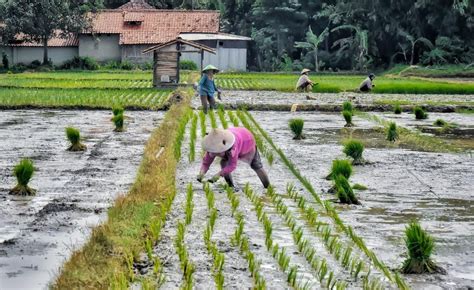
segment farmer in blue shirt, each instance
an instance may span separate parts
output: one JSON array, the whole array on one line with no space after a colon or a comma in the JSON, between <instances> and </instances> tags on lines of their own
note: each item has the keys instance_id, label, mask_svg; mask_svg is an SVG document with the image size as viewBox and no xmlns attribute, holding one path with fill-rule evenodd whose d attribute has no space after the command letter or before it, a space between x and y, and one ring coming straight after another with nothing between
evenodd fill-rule
<instances>
[{"instance_id":1,"label":"farmer in blue shirt","mask_svg":"<svg viewBox=\"0 0 474 290\"><path fill-rule=\"evenodd\" d=\"M216 108L216 104L214 95L217 90L219 100L221 100L221 92L218 90L214 80L214 75L220 71L217 68L211 65L207 65L203 70L202 78L199 82L199 93L201 100L204 113L208 114L207 113L209 106L211 110Z\"/></svg>"}]
</instances>

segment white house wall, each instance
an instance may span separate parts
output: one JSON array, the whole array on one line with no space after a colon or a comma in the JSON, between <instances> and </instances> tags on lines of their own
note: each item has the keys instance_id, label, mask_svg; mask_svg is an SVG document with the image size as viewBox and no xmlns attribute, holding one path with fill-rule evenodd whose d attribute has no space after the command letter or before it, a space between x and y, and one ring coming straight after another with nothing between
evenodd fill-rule
<instances>
[{"instance_id":1,"label":"white house wall","mask_svg":"<svg viewBox=\"0 0 474 290\"><path fill-rule=\"evenodd\" d=\"M2 47L0 50L0 55L3 50L6 53L11 64L16 64L21 63L27 65L36 60L42 61L44 52L43 47ZM56 65L61 65L66 61L71 59L78 55L78 51L77 47L48 47L48 58Z\"/></svg>"},{"instance_id":2,"label":"white house wall","mask_svg":"<svg viewBox=\"0 0 474 290\"><path fill-rule=\"evenodd\" d=\"M203 62L204 66L211 64L215 66L224 71L245 71L247 62L247 49L243 48L227 48L219 47L217 50L215 55L207 52L204 53L204 58ZM181 57L182 60L190 60L194 62L200 67L201 58L200 54L194 53L183 53Z\"/></svg>"},{"instance_id":3,"label":"white house wall","mask_svg":"<svg viewBox=\"0 0 474 290\"><path fill-rule=\"evenodd\" d=\"M79 38L79 56L84 57L88 56L93 58L100 62L113 61L121 61L122 56L121 52L121 48L119 44L119 35L98 35L94 36L88 35L81 35Z\"/></svg>"}]
</instances>

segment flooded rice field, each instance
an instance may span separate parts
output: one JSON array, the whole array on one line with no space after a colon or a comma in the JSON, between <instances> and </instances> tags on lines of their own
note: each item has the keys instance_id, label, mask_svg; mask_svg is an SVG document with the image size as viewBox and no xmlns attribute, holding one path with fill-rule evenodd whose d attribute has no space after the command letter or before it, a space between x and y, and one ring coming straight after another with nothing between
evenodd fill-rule
<instances>
[{"instance_id":1,"label":"flooded rice field","mask_svg":"<svg viewBox=\"0 0 474 290\"><path fill-rule=\"evenodd\" d=\"M180 265L182 256L177 254L176 239L180 226L184 225L184 246L194 267L193 280L196 289L214 289L219 282L229 289L248 289L263 281L268 289L285 289L289 288L310 289L345 286L350 290L378 285L383 289L397 288L393 278L406 257L404 229L409 222L415 219L436 239L435 261L448 273L429 275L402 275L403 279L414 289L470 289L474 283L474 204L473 200L474 172L472 156L463 147L463 153L435 153L405 148L387 143L379 124L366 118L354 117L355 128L344 128L345 122L340 114L313 112L309 113L251 112L256 122L298 171L292 171L253 122L249 125L259 135L268 151L261 155L275 191L269 193L263 188L254 172L245 164L241 164L233 174L238 190L233 194L225 190L222 182L206 188L196 180L202 155L200 144L201 128L197 127L197 137L195 149L191 145L190 125L183 143L182 156L177 172L177 193L160 241L152 253L162 262L164 278L163 289L177 289L184 285L183 269ZM335 195L328 193L331 183L325 179L333 160L344 158L341 142L352 135L367 145L364 154L367 164L355 167L350 182L364 185L369 189L355 191L362 205L343 205L337 202ZM374 259L344 231L325 207L324 201L331 201L345 227L350 226L384 266L377 265ZM305 140L294 140L287 122L296 116L305 120ZM471 115L443 114L442 118L466 127L472 126L474 119ZM312 186L323 202L319 201L296 174L301 174ZM400 124L412 129L410 118L414 115L400 116ZM317 211L318 226L308 220L307 212ZM190 197L192 202L192 219L185 223ZM216 268L216 259L221 254L225 258L222 268ZM215 161L208 174L209 178L220 169ZM206 233L215 213L215 225ZM208 117L206 131L210 130L212 122ZM342 251L334 250L333 244L340 244ZM353 264L361 264L359 271L355 273ZM195 152L196 159L188 158L191 151ZM389 119L394 117L389 114L377 116ZM221 273L224 278L222 283L217 279ZM227 112L226 118L229 125L231 120ZM146 269L141 274L147 276ZM193 190L189 192L190 183Z\"/></svg>"},{"instance_id":2,"label":"flooded rice field","mask_svg":"<svg viewBox=\"0 0 474 290\"><path fill-rule=\"evenodd\" d=\"M113 125L111 121L111 112L103 111L17 110L19 111L1 111L0 116L0 289L46 289L61 265L74 249L78 248L85 242L91 229L105 218L107 209L119 194L125 194L135 177L142 155L144 146L152 131L161 122L164 112L126 112L125 131L120 133L113 132ZM37 190L37 196L23 197L8 195L9 190L15 185L16 181L12 173L13 167L23 158L29 158L33 161L36 171L29 185ZM73 126L79 129L88 148L84 153L66 151L68 144L65 135L66 126Z\"/></svg>"}]
</instances>

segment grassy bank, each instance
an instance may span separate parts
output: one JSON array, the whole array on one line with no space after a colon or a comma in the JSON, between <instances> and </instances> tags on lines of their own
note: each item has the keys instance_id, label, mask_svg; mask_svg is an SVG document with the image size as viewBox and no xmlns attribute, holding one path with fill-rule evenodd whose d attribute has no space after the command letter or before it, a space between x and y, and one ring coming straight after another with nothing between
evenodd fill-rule
<instances>
[{"instance_id":1,"label":"grassy bank","mask_svg":"<svg viewBox=\"0 0 474 290\"><path fill-rule=\"evenodd\" d=\"M431 78L474 78L474 66L462 65L453 65L431 66L414 66L400 65L393 68L386 72L387 75L408 76L413 76Z\"/></svg>"},{"instance_id":2,"label":"grassy bank","mask_svg":"<svg viewBox=\"0 0 474 290\"><path fill-rule=\"evenodd\" d=\"M175 192L175 177L177 160L175 156L180 120L190 112L188 97L183 103L172 106L161 124L152 134L145 148L143 159L134 184L128 194L118 198L108 212L108 218L106 222L93 230L90 240L79 250L75 252L63 267L52 288L57 289L103 289L107 288L116 289L128 288L128 282L133 280L133 261L137 258L138 254L145 251L145 243L158 233Z\"/></svg>"}]
</instances>

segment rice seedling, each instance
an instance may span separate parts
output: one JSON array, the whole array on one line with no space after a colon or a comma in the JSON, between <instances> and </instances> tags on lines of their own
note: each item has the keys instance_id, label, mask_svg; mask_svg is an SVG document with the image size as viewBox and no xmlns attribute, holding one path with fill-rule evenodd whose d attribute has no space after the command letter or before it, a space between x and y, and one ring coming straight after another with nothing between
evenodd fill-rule
<instances>
[{"instance_id":1,"label":"rice seedling","mask_svg":"<svg viewBox=\"0 0 474 290\"><path fill-rule=\"evenodd\" d=\"M35 171L34 165L31 160L27 159L23 159L13 168L13 173L17 180L17 184L14 188L10 190L9 194L15 195L30 196L35 195L37 191L34 189L29 187L28 185Z\"/></svg>"},{"instance_id":2,"label":"rice seedling","mask_svg":"<svg viewBox=\"0 0 474 290\"><path fill-rule=\"evenodd\" d=\"M218 115L221 122L223 128L226 129L229 127L226 117L226 115L224 110L221 106L218 110Z\"/></svg>"},{"instance_id":3,"label":"rice seedling","mask_svg":"<svg viewBox=\"0 0 474 290\"><path fill-rule=\"evenodd\" d=\"M421 226L418 222L414 221L405 228L405 241L407 249L407 258L404 262L401 269L402 273L409 274L438 273L443 271L443 269L436 265L431 258L434 248L434 240Z\"/></svg>"},{"instance_id":4,"label":"rice seedling","mask_svg":"<svg viewBox=\"0 0 474 290\"><path fill-rule=\"evenodd\" d=\"M342 175L343 176L347 179L352 175L352 171L353 171L351 163L347 160L342 159L335 159L337 160L333 160L331 170L327 177L325 178L328 180L334 180L338 175Z\"/></svg>"},{"instance_id":5,"label":"rice seedling","mask_svg":"<svg viewBox=\"0 0 474 290\"><path fill-rule=\"evenodd\" d=\"M147 256L149 260L153 260L153 243L151 239L149 238L148 237L145 241L145 248L147 255Z\"/></svg>"},{"instance_id":6,"label":"rice seedling","mask_svg":"<svg viewBox=\"0 0 474 290\"><path fill-rule=\"evenodd\" d=\"M296 282L297 274L298 271L296 266L293 266L289 268L289 271L287 275L287 281L290 286L294 287L296 286Z\"/></svg>"},{"instance_id":7,"label":"rice seedling","mask_svg":"<svg viewBox=\"0 0 474 290\"><path fill-rule=\"evenodd\" d=\"M185 219L186 225L189 225L191 223L192 219L193 210L194 206L193 199L193 190L192 183L189 183L187 190L186 207L185 213L186 215Z\"/></svg>"},{"instance_id":8,"label":"rice seedling","mask_svg":"<svg viewBox=\"0 0 474 290\"><path fill-rule=\"evenodd\" d=\"M367 190L368 188L364 185L356 183L356 185L355 183L352 187L352 189L357 190Z\"/></svg>"},{"instance_id":9,"label":"rice seedling","mask_svg":"<svg viewBox=\"0 0 474 290\"><path fill-rule=\"evenodd\" d=\"M211 126L214 129L218 128L218 127L215 115L213 110L209 110L209 115Z\"/></svg>"},{"instance_id":10,"label":"rice seedling","mask_svg":"<svg viewBox=\"0 0 474 290\"><path fill-rule=\"evenodd\" d=\"M193 114L190 131L190 137L189 156L189 162L193 162L195 159L195 145L197 137L197 127L198 117L197 115L193 113Z\"/></svg>"},{"instance_id":11,"label":"rice seedling","mask_svg":"<svg viewBox=\"0 0 474 290\"><path fill-rule=\"evenodd\" d=\"M438 119L432 124L435 126L439 127L443 127L448 126L449 123L447 122L442 119Z\"/></svg>"},{"instance_id":12,"label":"rice seedling","mask_svg":"<svg viewBox=\"0 0 474 290\"><path fill-rule=\"evenodd\" d=\"M359 165L364 163L363 154L364 149L364 145L360 141L351 139L344 143L343 153L348 157L350 157L353 159L352 164L355 165Z\"/></svg>"},{"instance_id":13,"label":"rice seedling","mask_svg":"<svg viewBox=\"0 0 474 290\"><path fill-rule=\"evenodd\" d=\"M83 151L87 149L86 145L82 144L81 141L80 133L78 129L72 127L68 127L64 130L66 131L66 136L69 141L72 144L67 148L69 149L66 150L75 152L76 151Z\"/></svg>"},{"instance_id":14,"label":"rice seedling","mask_svg":"<svg viewBox=\"0 0 474 290\"><path fill-rule=\"evenodd\" d=\"M234 127L238 127L239 126L239 122L237 117L236 117L232 111L227 111L227 113Z\"/></svg>"},{"instance_id":15,"label":"rice seedling","mask_svg":"<svg viewBox=\"0 0 474 290\"><path fill-rule=\"evenodd\" d=\"M360 203L356 197L346 177L342 175L337 175L335 179L334 178L335 183L336 193L338 198L341 203L350 204L360 204Z\"/></svg>"},{"instance_id":16,"label":"rice seedling","mask_svg":"<svg viewBox=\"0 0 474 290\"><path fill-rule=\"evenodd\" d=\"M353 113L354 111L352 103L348 101L344 101L346 102L343 102L342 109L342 111L348 111Z\"/></svg>"},{"instance_id":17,"label":"rice seedling","mask_svg":"<svg viewBox=\"0 0 474 290\"><path fill-rule=\"evenodd\" d=\"M397 104L395 105L393 111L394 109L394 114L401 114L402 112L402 110L399 104Z\"/></svg>"},{"instance_id":18,"label":"rice seedling","mask_svg":"<svg viewBox=\"0 0 474 290\"><path fill-rule=\"evenodd\" d=\"M417 120L426 119L428 118L428 114L426 113L422 107L416 106L413 110L415 117Z\"/></svg>"},{"instance_id":19,"label":"rice seedling","mask_svg":"<svg viewBox=\"0 0 474 290\"><path fill-rule=\"evenodd\" d=\"M355 125L352 122L353 113L352 111L348 111L344 110L346 111L342 111L342 114L346 122L347 123L343 126L346 127L351 127Z\"/></svg>"},{"instance_id":20,"label":"rice seedling","mask_svg":"<svg viewBox=\"0 0 474 290\"><path fill-rule=\"evenodd\" d=\"M393 142L397 141L399 138L399 136L396 123L392 122L390 122L387 129L386 134L387 137L386 138L388 141Z\"/></svg>"},{"instance_id":21,"label":"rice seedling","mask_svg":"<svg viewBox=\"0 0 474 290\"><path fill-rule=\"evenodd\" d=\"M117 114L119 115L115 115L112 119L113 124L114 122L115 127L114 131L117 132L123 132L124 130L124 115L122 114Z\"/></svg>"},{"instance_id":22,"label":"rice seedling","mask_svg":"<svg viewBox=\"0 0 474 290\"><path fill-rule=\"evenodd\" d=\"M199 114L200 123L201 133L201 137L205 137L207 132L206 130L207 130L206 120L206 116L203 111L200 111Z\"/></svg>"},{"instance_id":23,"label":"rice seedling","mask_svg":"<svg viewBox=\"0 0 474 290\"><path fill-rule=\"evenodd\" d=\"M304 139L303 130L304 124L304 120L299 118L295 119L291 119L289 122L289 126L294 135L293 139L295 140L299 140Z\"/></svg>"},{"instance_id":24,"label":"rice seedling","mask_svg":"<svg viewBox=\"0 0 474 290\"><path fill-rule=\"evenodd\" d=\"M161 219L156 219L156 220L151 222L149 228L149 232L154 243L158 242L160 235L162 224L162 223Z\"/></svg>"},{"instance_id":25,"label":"rice seedling","mask_svg":"<svg viewBox=\"0 0 474 290\"><path fill-rule=\"evenodd\" d=\"M186 113L180 121L178 127L176 137L174 143L174 147L173 145L175 158L178 162L179 161L181 157L181 150L185 132L186 131L186 127L188 122L191 117L192 113L191 109L188 109L187 113Z\"/></svg>"},{"instance_id":26,"label":"rice seedling","mask_svg":"<svg viewBox=\"0 0 474 290\"><path fill-rule=\"evenodd\" d=\"M116 106L115 105L112 109L113 116L118 116L116 115L123 114L124 112L124 108L122 107Z\"/></svg>"}]
</instances>

